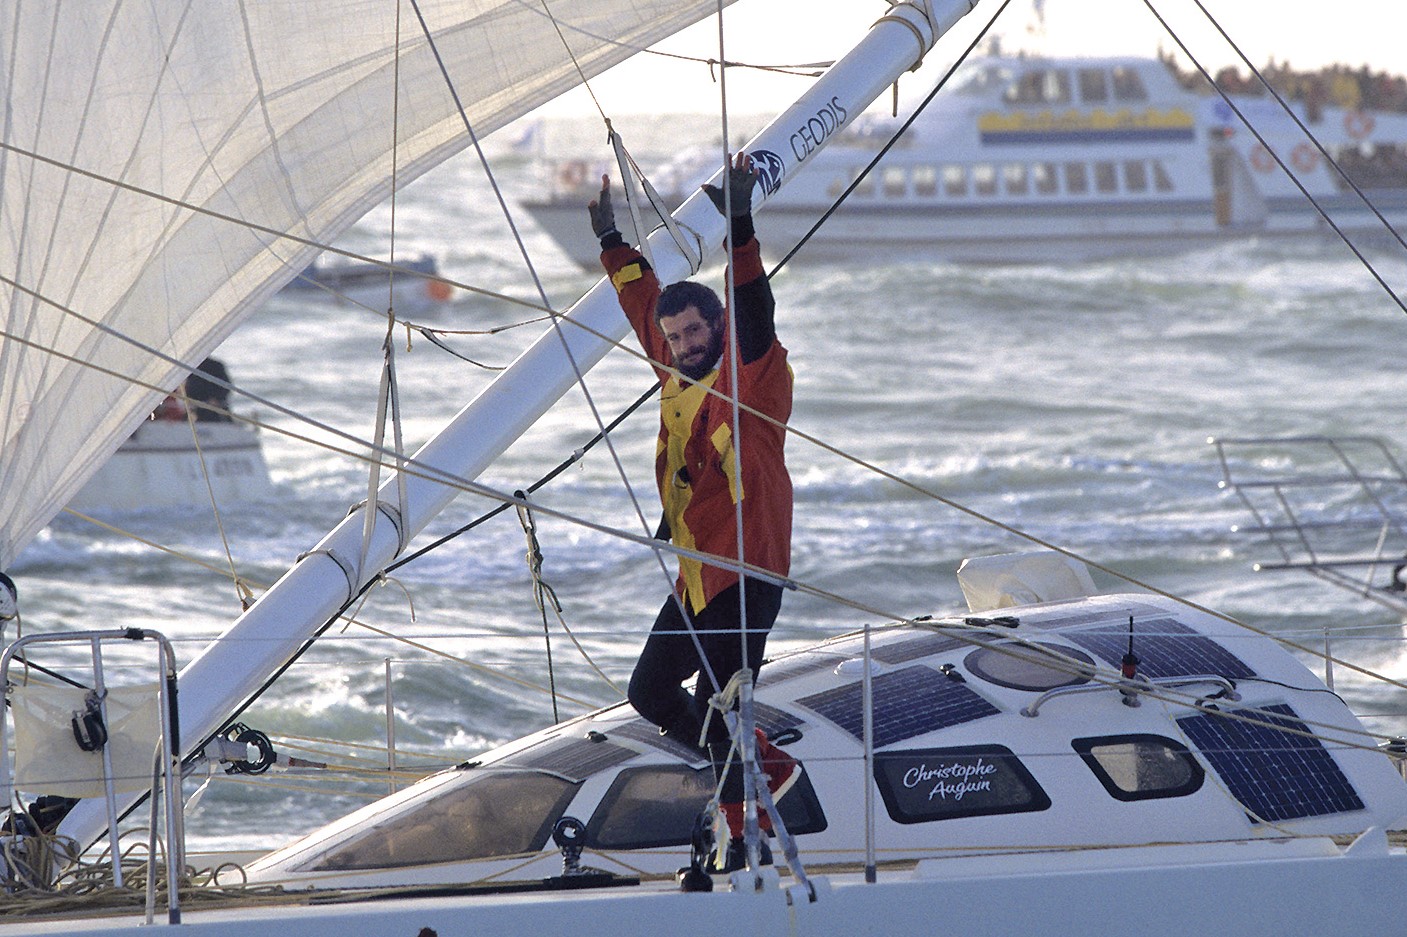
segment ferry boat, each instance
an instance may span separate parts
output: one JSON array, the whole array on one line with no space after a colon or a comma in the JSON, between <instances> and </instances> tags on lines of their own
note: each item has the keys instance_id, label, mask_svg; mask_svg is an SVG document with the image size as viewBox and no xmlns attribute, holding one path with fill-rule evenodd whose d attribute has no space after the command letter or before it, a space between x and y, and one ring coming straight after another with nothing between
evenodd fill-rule
<instances>
[{"instance_id":1,"label":"ferry boat","mask_svg":"<svg viewBox=\"0 0 1407 937\"><path fill-rule=\"evenodd\" d=\"M1312 140L1271 96L1221 95L1189 91L1162 60L1143 57L1063 58L990 56L966 64L869 173L866 167L900 128L900 120L865 114L814 155L814 164L770 199L758 219L759 239L773 250L790 250L856 179L860 180L838 211L814 234L798 257L815 261L869 253L958 262L1063 262L1176 252L1212 245L1230 238L1299 236L1330 230L1329 220L1348 233L1384 232L1382 221L1347 181L1363 189L1380 214L1397 225L1407 220L1407 115L1293 102L1292 110ZM584 219L605 168L575 158L552 168L545 199L523 201L523 206L568 255L588 269L597 267L597 246ZM718 170L717 147L688 149L651 174L652 183L672 209ZM852 115L823 109L790 137L788 159L803 159Z\"/></svg>"}]
</instances>

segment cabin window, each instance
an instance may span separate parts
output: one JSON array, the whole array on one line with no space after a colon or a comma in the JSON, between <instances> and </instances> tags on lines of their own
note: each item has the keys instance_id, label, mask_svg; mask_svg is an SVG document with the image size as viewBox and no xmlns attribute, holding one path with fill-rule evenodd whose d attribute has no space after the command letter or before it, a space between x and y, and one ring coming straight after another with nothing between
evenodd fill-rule
<instances>
[{"instance_id":1,"label":"cabin window","mask_svg":"<svg viewBox=\"0 0 1407 937\"><path fill-rule=\"evenodd\" d=\"M1064 165L1066 190L1068 194L1084 194L1088 192L1088 185L1087 166L1081 162L1068 162Z\"/></svg>"},{"instance_id":2,"label":"cabin window","mask_svg":"<svg viewBox=\"0 0 1407 937\"><path fill-rule=\"evenodd\" d=\"M593 848L608 849L655 848L688 844L697 818L714 791L715 783L711 767L694 769L684 765L670 764L645 766L623 770L603 797L587 825L587 844ZM828 825L809 779L804 770L793 788L785 794L778 807L788 831L798 834L820 832Z\"/></svg>"},{"instance_id":3,"label":"cabin window","mask_svg":"<svg viewBox=\"0 0 1407 937\"><path fill-rule=\"evenodd\" d=\"M932 166L919 166L914 168L912 180L915 195L919 197L931 197L937 194L937 169Z\"/></svg>"},{"instance_id":4,"label":"cabin window","mask_svg":"<svg viewBox=\"0 0 1407 937\"><path fill-rule=\"evenodd\" d=\"M298 871L331 871L393 868L469 860L541 851L552 828L576 794L579 784L542 772L513 771L485 774L466 783L453 784L395 814L323 854Z\"/></svg>"},{"instance_id":5,"label":"cabin window","mask_svg":"<svg viewBox=\"0 0 1407 937\"><path fill-rule=\"evenodd\" d=\"M974 192L978 195L983 196L995 195L997 191L997 178L995 165L983 163L973 166L972 171Z\"/></svg>"},{"instance_id":6,"label":"cabin window","mask_svg":"<svg viewBox=\"0 0 1407 937\"><path fill-rule=\"evenodd\" d=\"M1103 68L1092 68L1086 67L1077 70L1081 101L1087 104L1107 102L1109 97L1107 74Z\"/></svg>"},{"instance_id":7,"label":"cabin window","mask_svg":"<svg viewBox=\"0 0 1407 937\"><path fill-rule=\"evenodd\" d=\"M942 168L943 189L946 196L959 197L967 195L966 174L964 166L949 164Z\"/></svg>"},{"instance_id":8,"label":"cabin window","mask_svg":"<svg viewBox=\"0 0 1407 937\"><path fill-rule=\"evenodd\" d=\"M1112 80L1115 99L1121 102L1142 102L1148 99L1147 91L1137 70L1131 67L1123 66L1117 66L1112 71Z\"/></svg>"},{"instance_id":9,"label":"cabin window","mask_svg":"<svg viewBox=\"0 0 1407 937\"><path fill-rule=\"evenodd\" d=\"M1125 189L1130 192L1147 192L1148 185L1147 168L1141 160L1131 160L1123 162Z\"/></svg>"},{"instance_id":10,"label":"cabin window","mask_svg":"<svg viewBox=\"0 0 1407 937\"><path fill-rule=\"evenodd\" d=\"M1045 643L1006 643L980 648L968 654L963 663L964 667L975 676L1000 686L1021 690L1040 692L1059 687L1086 683L1098 666L1090 656L1075 648Z\"/></svg>"},{"instance_id":11,"label":"cabin window","mask_svg":"<svg viewBox=\"0 0 1407 937\"><path fill-rule=\"evenodd\" d=\"M889 815L897 823L910 824L957 818L1044 810L1050 806L1050 800L1031 774L1011 750L998 744L880 752L875 755L875 779Z\"/></svg>"},{"instance_id":12,"label":"cabin window","mask_svg":"<svg viewBox=\"0 0 1407 937\"><path fill-rule=\"evenodd\" d=\"M907 195L907 182L905 169L901 167L885 167L882 173L881 184L883 195L890 198L899 198Z\"/></svg>"},{"instance_id":13,"label":"cabin window","mask_svg":"<svg viewBox=\"0 0 1407 937\"><path fill-rule=\"evenodd\" d=\"M1116 164L1112 162L1102 161L1094 163L1094 174L1096 191L1107 194L1118 192L1118 185Z\"/></svg>"},{"instance_id":14,"label":"cabin window","mask_svg":"<svg viewBox=\"0 0 1407 937\"><path fill-rule=\"evenodd\" d=\"M1033 69L1022 74L1015 84L1009 87L1004 96L1007 103L1026 105L1061 104L1070 102L1070 82L1068 73L1063 70L1047 69Z\"/></svg>"},{"instance_id":15,"label":"cabin window","mask_svg":"<svg viewBox=\"0 0 1407 937\"><path fill-rule=\"evenodd\" d=\"M1158 161L1154 161L1152 165L1156 190L1160 192L1171 192L1175 188L1171 178L1162 164Z\"/></svg>"},{"instance_id":16,"label":"cabin window","mask_svg":"<svg viewBox=\"0 0 1407 937\"><path fill-rule=\"evenodd\" d=\"M1056 166L1052 163L1037 163L1032 168L1033 185L1036 193L1043 195L1053 195L1058 193L1059 185Z\"/></svg>"},{"instance_id":17,"label":"cabin window","mask_svg":"<svg viewBox=\"0 0 1407 937\"><path fill-rule=\"evenodd\" d=\"M1185 746L1173 740L1154 735L1139 734L1075 739L1071 744L1111 796L1119 800L1128 802L1149 799L1185 796L1196 792L1201 787L1205 776L1201 765Z\"/></svg>"},{"instance_id":18,"label":"cabin window","mask_svg":"<svg viewBox=\"0 0 1407 937\"><path fill-rule=\"evenodd\" d=\"M1008 195L1025 195L1028 191L1028 179L1027 168L1024 164L1010 163L1003 166L1003 174L1005 190Z\"/></svg>"}]
</instances>

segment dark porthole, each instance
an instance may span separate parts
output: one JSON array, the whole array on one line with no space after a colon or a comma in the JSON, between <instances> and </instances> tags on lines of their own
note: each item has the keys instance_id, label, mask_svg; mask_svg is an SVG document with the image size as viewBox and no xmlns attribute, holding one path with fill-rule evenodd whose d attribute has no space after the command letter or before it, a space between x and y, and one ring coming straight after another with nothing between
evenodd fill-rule
<instances>
[{"instance_id":1,"label":"dark porthole","mask_svg":"<svg viewBox=\"0 0 1407 937\"><path fill-rule=\"evenodd\" d=\"M1202 785L1205 776L1201 765L1185 746L1173 740L1150 734L1125 735L1074 739L1072 745L1111 796L1122 801L1128 801L1185 796L1196 792Z\"/></svg>"},{"instance_id":2,"label":"dark porthole","mask_svg":"<svg viewBox=\"0 0 1407 937\"><path fill-rule=\"evenodd\" d=\"M1038 642L1018 643L1012 642L978 649L968 654L963 663L965 668L975 676L994 684L1012 689L1041 692L1055 688L1086 683L1097 665L1091 657L1076 648Z\"/></svg>"}]
</instances>

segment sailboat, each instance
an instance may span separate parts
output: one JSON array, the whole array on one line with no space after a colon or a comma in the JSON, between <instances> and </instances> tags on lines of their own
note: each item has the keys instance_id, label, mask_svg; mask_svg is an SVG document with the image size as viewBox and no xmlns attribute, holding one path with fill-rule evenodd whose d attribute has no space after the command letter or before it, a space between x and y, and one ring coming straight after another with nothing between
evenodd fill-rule
<instances>
[{"instance_id":1,"label":"sailboat","mask_svg":"<svg viewBox=\"0 0 1407 937\"><path fill-rule=\"evenodd\" d=\"M752 706L755 722L803 763L802 781L777 803L778 864L756 862L706 890L680 891L672 872L691 857L687 819L708 796L701 766L620 705L568 720L425 779L247 867L267 903L208 909L182 904L182 889L165 889L166 921L199 934L230 934L266 923L288 934L522 933L561 926L635 934L674 928L827 935L884 931L1123 934L1147 921L1156 932L1217 926L1268 935L1326 918L1351 933L1388 932L1407 911L1407 857L1387 836L1407 812L1407 784L1379 740L1286 649L1223 618L1152 593L1095 595L1089 574L1060 553L975 559L962 570L967 612L864 628L767 663ZM0 179L4 210L0 278L9 310L0 361L7 398L0 567L5 569L168 387L345 227L403 182L569 85L711 11L712 3L625 4L418 3L398 36L387 11L329 9L315 18L330 39L317 55L289 24L315 15L308 4L262 4L198 23L180 10L132 9L16 9ZM601 282L413 457L379 439L373 453L398 473L303 557L222 635L165 681L179 688L179 725L166 718L164 773L220 741L259 746L233 723L242 705L407 548L431 517L464 490L517 505L526 499L479 483L480 473L626 332L611 286ZM859 113L971 9L971 3L898 3L796 103L746 144L766 165L758 210L808 158L785 144L816 113ZM655 266L664 281L686 278L723 241L723 220L701 194L675 212L675 227L648 235ZM56 834L85 848L142 795L108 790L65 809ZM142 925L141 911L53 919L21 906L2 927L14 933L100 934ZM393 147L349 126L395 78L403 121ZM103 699L81 686L72 741L92 744ZM100 104L128 98L140 80L140 120L110 120ZM167 857L180 856L173 792L165 790ZM33 858L13 814L5 862ZM47 68L37 57L67 47L87 68ZM455 75L456 101L435 77Z\"/></svg>"}]
</instances>

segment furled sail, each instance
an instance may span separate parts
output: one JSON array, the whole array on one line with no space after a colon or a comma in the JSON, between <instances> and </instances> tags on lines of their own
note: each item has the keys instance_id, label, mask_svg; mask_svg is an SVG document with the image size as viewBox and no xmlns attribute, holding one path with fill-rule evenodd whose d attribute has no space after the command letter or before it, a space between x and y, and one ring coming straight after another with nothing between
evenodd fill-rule
<instances>
[{"instance_id":1,"label":"furled sail","mask_svg":"<svg viewBox=\"0 0 1407 937\"><path fill-rule=\"evenodd\" d=\"M580 72L592 76L717 9L717 0L405 0L261 0L257 3L129 3L118 0L63 4L19 0L0 13L0 83L5 87L0 127L0 565L3 570L157 403L250 312L306 265L315 252L392 191L469 144L455 94L478 135L484 136L580 82ZM433 50L417 19L417 7L434 38ZM437 50L454 85L452 93L435 58Z\"/></svg>"}]
</instances>

